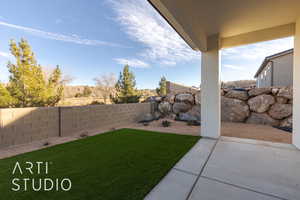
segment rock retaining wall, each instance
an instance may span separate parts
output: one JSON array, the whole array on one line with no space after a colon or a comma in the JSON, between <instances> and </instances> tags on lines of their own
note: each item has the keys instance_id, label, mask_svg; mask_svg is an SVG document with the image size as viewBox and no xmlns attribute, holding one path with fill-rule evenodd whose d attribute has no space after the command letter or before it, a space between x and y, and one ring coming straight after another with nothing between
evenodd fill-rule
<instances>
[{"instance_id":1,"label":"rock retaining wall","mask_svg":"<svg viewBox=\"0 0 300 200\"><path fill-rule=\"evenodd\" d=\"M254 88L252 89L225 89L221 90L221 97L222 121L233 122L238 122L256 124L262 124L274 126L287 127L292 128L292 115L293 93L292 88ZM187 121L201 120L201 97L200 92L194 93L184 92L186 93L169 94L163 97L152 97L147 100L157 103L155 115L156 116L168 117L180 120Z\"/></svg>"}]
</instances>

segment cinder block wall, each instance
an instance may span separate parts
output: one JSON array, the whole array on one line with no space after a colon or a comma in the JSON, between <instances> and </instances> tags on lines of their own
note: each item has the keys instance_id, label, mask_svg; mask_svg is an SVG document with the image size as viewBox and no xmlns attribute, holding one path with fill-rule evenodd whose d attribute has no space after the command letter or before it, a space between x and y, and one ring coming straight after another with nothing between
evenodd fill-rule
<instances>
[{"instance_id":1,"label":"cinder block wall","mask_svg":"<svg viewBox=\"0 0 300 200\"><path fill-rule=\"evenodd\" d=\"M85 106L75 107L61 107L61 136L67 136L77 134L84 134L96 131L102 128L111 128L128 124L129 123L136 122L141 115L151 112L151 103L137 103L135 104L122 104L100 105Z\"/></svg>"},{"instance_id":2,"label":"cinder block wall","mask_svg":"<svg viewBox=\"0 0 300 200\"><path fill-rule=\"evenodd\" d=\"M140 116L151 111L151 103L138 103L136 104L124 104L102 105L83 106L75 107L61 107L39 108L16 108L0 109L0 148L6 147L14 145L28 143L53 137L64 136L69 136L79 134L84 134L96 131L102 128L111 128L128 124L128 123L137 121Z\"/></svg>"},{"instance_id":3,"label":"cinder block wall","mask_svg":"<svg viewBox=\"0 0 300 200\"><path fill-rule=\"evenodd\" d=\"M4 109L0 109L0 147L5 147L20 144L26 143L51 137L58 136L59 125L58 116L58 108L54 107L49 108L22 108Z\"/></svg>"}]
</instances>

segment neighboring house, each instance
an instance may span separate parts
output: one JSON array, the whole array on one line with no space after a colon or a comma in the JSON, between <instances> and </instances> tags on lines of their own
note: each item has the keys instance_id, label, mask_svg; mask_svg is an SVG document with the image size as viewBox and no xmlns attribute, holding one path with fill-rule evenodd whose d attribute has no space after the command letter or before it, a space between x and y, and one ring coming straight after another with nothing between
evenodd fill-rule
<instances>
[{"instance_id":1,"label":"neighboring house","mask_svg":"<svg viewBox=\"0 0 300 200\"><path fill-rule=\"evenodd\" d=\"M293 84L293 49L292 49L285 51L266 57L258 70L255 75L256 81L256 86L259 88L275 86L277 87L286 86L292 86Z\"/></svg>"}]
</instances>

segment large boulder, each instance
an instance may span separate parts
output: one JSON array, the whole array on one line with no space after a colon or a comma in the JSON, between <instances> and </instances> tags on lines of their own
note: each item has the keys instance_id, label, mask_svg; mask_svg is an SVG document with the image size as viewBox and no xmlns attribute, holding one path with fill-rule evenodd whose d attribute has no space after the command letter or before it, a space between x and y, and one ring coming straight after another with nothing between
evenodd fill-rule
<instances>
[{"instance_id":1,"label":"large boulder","mask_svg":"<svg viewBox=\"0 0 300 200\"><path fill-rule=\"evenodd\" d=\"M162 97L158 96L151 96L147 98L144 102L153 102L160 103L162 101Z\"/></svg>"},{"instance_id":2,"label":"large boulder","mask_svg":"<svg viewBox=\"0 0 300 200\"><path fill-rule=\"evenodd\" d=\"M201 103L201 92L200 91L196 93L195 96L195 103L196 105L200 105Z\"/></svg>"},{"instance_id":3,"label":"large boulder","mask_svg":"<svg viewBox=\"0 0 300 200\"><path fill-rule=\"evenodd\" d=\"M179 113L177 118L176 119L176 120L183 121L198 121L198 119L194 116L188 113Z\"/></svg>"},{"instance_id":4,"label":"large boulder","mask_svg":"<svg viewBox=\"0 0 300 200\"><path fill-rule=\"evenodd\" d=\"M275 103L275 100L273 96L264 94L252 98L248 100L248 105L250 106L250 110L258 113L262 113L267 111L270 107L272 105Z\"/></svg>"},{"instance_id":5,"label":"large boulder","mask_svg":"<svg viewBox=\"0 0 300 200\"><path fill-rule=\"evenodd\" d=\"M281 127L285 127L292 128L293 126L293 117L291 116L281 121L280 126Z\"/></svg>"},{"instance_id":6,"label":"large boulder","mask_svg":"<svg viewBox=\"0 0 300 200\"><path fill-rule=\"evenodd\" d=\"M153 113L153 116L154 120L159 120L162 116L162 114L160 112L156 111Z\"/></svg>"},{"instance_id":7,"label":"large boulder","mask_svg":"<svg viewBox=\"0 0 300 200\"><path fill-rule=\"evenodd\" d=\"M281 88L278 93L277 96L282 97L289 99L293 99L293 89L291 88Z\"/></svg>"},{"instance_id":8,"label":"large boulder","mask_svg":"<svg viewBox=\"0 0 300 200\"><path fill-rule=\"evenodd\" d=\"M160 103L161 102L163 98L161 96L157 96L154 98L157 103Z\"/></svg>"},{"instance_id":9,"label":"large boulder","mask_svg":"<svg viewBox=\"0 0 300 200\"><path fill-rule=\"evenodd\" d=\"M277 95L276 100L276 102L280 104L284 104L288 103L288 99L287 99L283 97L278 97Z\"/></svg>"},{"instance_id":10,"label":"large boulder","mask_svg":"<svg viewBox=\"0 0 300 200\"><path fill-rule=\"evenodd\" d=\"M171 104L173 104L175 101L175 95L173 94L168 94L164 99L164 101L166 101L170 103Z\"/></svg>"},{"instance_id":11,"label":"large boulder","mask_svg":"<svg viewBox=\"0 0 300 200\"><path fill-rule=\"evenodd\" d=\"M168 114L170 115L165 116L166 119L175 120L177 118L176 114L172 113Z\"/></svg>"},{"instance_id":12,"label":"large boulder","mask_svg":"<svg viewBox=\"0 0 300 200\"><path fill-rule=\"evenodd\" d=\"M149 96L151 97L147 97L144 101L145 102L155 102L155 96Z\"/></svg>"},{"instance_id":13,"label":"large boulder","mask_svg":"<svg viewBox=\"0 0 300 200\"><path fill-rule=\"evenodd\" d=\"M194 104L194 98L192 94L187 93L183 93L181 94L177 94L175 98L175 101L178 102L183 102L187 103Z\"/></svg>"},{"instance_id":14,"label":"large boulder","mask_svg":"<svg viewBox=\"0 0 300 200\"><path fill-rule=\"evenodd\" d=\"M158 105L158 109L162 114L166 115L170 113L171 111L171 104L168 102L164 101L162 102Z\"/></svg>"},{"instance_id":15,"label":"large boulder","mask_svg":"<svg viewBox=\"0 0 300 200\"><path fill-rule=\"evenodd\" d=\"M228 98L226 97L222 97L221 102L222 111L221 113L222 117L222 121L239 122L244 122L247 117L248 117L250 113L248 105L243 101L241 100Z\"/></svg>"},{"instance_id":16,"label":"large boulder","mask_svg":"<svg viewBox=\"0 0 300 200\"><path fill-rule=\"evenodd\" d=\"M254 88L249 91L248 92L248 93L250 97L257 96L263 94L269 94L273 91L272 90L271 88Z\"/></svg>"},{"instance_id":17,"label":"large boulder","mask_svg":"<svg viewBox=\"0 0 300 200\"><path fill-rule=\"evenodd\" d=\"M238 99L246 101L244 100L247 100L249 98L248 95L247 91L237 90L230 90L225 96L225 97Z\"/></svg>"},{"instance_id":18,"label":"large boulder","mask_svg":"<svg viewBox=\"0 0 300 200\"><path fill-rule=\"evenodd\" d=\"M292 105L290 104L281 104L277 103L275 104L270 108L269 113L270 116L275 119L282 119L288 117L292 115Z\"/></svg>"},{"instance_id":19,"label":"large boulder","mask_svg":"<svg viewBox=\"0 0 300 200\"><path fill-rule=\"evenodd\" d=\"M247 120L246 123L253 124L261 124L265 125L278 126L280 122L279 121L274 119L267 114L265 113L256 113L252 112L250 116Z\"/></svg>"},{"instance_id":20,"label":"large boulder","mask_svg":"<svg viewBox=\"0 0 300 200\"><path fill-rule=\"evenodd\" d=\"M273 95L277 95L278 91L279 93L279 88L272 88L272 93Z\"/></svg>"},{"instance_id":21,"label":"large boulder","mask_svg":"<svg viewBox=\"0 0 300 200\"><path fill-rule=\"evenodd\" d=\"M182 102L177 102L173 104L173 111L175 114L179 114L180 113L189 111L191 108L192 107L191 104Z\"/></svg>"},{"instance_id":22,"label":"large boulder","mask_svg":"<svg viewBox=\"0 0 300 200\"><path fill-rule=\"evenodd\" d=\"M186 113L189 114L190 114L190 115L195 117L197 120L201 120L201 109L200 105L196 105L191 108L193 109L191 109Z\"/></svg>"}]
</instances>

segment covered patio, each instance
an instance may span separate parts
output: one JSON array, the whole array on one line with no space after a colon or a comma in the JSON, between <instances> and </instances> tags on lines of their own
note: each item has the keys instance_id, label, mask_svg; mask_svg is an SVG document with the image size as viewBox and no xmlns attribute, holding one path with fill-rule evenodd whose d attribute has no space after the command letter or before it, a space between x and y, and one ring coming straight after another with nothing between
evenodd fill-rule
<instances>
[{"instance_id":1,"label":"covered patio","mask_svg":"<svg viewBox=\"0 0 300 200\"><path fill-rule=\"evenodd\" d=\"M279 200L298 200L300 197L300 184L299 186L300 175L299 171L300 161L299 151L293 146L289 144L266 142L256 140L227 137L222 136L219 140L203 138L177 163L161 181L145 198L147 200Z\"/></svg>"},{"instance_id":2,"label":"covered patio","mask_svg":"<svg viewBox=\"0 0 300 200\"><path fill-rule=\"evenodd\" d=\"M277 199L286 200L300 200L300 156L299 152L300 146L300 2L291 0L279 0L275 1L265 0L228 0L224 1L214 0L184 0L148 0L153 6L168 22L189 45L193 49L201 52L201 134L204 138L199 141L189 153L185 155L150 193L146 196L146 200L187 200L196 200L200 199L207 200L262 200L273 200ZM282 38L294 36L293 96L294 100L293 113L293 125L292 144L286 144L239 138L221 136L220 76L221 50L227 48Z\"/></svg>"},{"instance_id":3,"label":"covered patio","mask_svg":"<svg viewBox=\"0 0 300 200\"><path fill-rule=\"evenodd\" d=\"M294 36L294 73L293 94L294 98L293 115L293 136L292 143L298 148L300 148L300 49L300 1L284 0L273 1L265 0L247 0L243 1L235 0L220 1L214 0L200 0L196 1L190 0L183 1L179 0L148 0L153 6L168 22L189 45L193 49L197 51L201 51L201 97L202 105L201 114L202 118L201 135L210 138L219 138L221 134L221 122L220 118L221 114L220 101L220 65L221 61L220 57L222 49L237 46L282 38L290 36Z\"/></svg>"}]
</instances>

